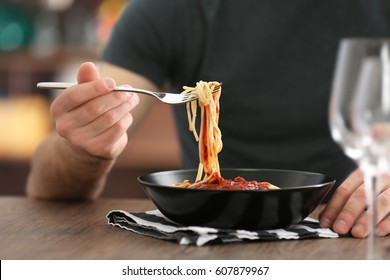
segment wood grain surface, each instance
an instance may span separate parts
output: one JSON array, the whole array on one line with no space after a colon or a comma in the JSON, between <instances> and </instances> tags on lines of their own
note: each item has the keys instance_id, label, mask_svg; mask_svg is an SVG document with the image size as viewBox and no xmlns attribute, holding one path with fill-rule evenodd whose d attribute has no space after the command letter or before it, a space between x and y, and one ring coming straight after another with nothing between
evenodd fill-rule
<instances>
[{"instance_id":1,"label":"wood grain surface","mask_svg":"<svg viewBox=\"0 0 390 280\"><path fill-rule=\"evenodd\" d=\"M340 259L365 259L365 251L367 240L350 238L270 241L242 242L223 244L206 245L201 247L193 246L181 246L174 242L160 240L140 235L109 225L106 218L107 213L111 210L118 209L136 212L155 209L151 201L144 199L103 199L92 202L67 203L32 200L24 197L4 197L0 198L0 259L22 260L27 259L149 259L219 259L291 259L300 260L311 259L318 260L325 259L329 260ZM380 238L384 259L390 259L390 237Z\"/></svg>"}]
</instances>

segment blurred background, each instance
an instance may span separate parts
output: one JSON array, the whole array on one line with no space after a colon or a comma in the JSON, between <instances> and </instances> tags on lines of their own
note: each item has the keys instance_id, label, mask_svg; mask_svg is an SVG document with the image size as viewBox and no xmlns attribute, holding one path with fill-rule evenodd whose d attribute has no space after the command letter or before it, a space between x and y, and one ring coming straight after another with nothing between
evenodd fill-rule
<instances>
[{"instance_id":1,"label":"blurred background","mask_svg":"<svg viewBox=\"0 0 390 280\"><path fill-rule=\"evenodd\" d=\"M81 1L71 0L0 0L0 195L25 195L25 184L30 166L30 159L39 143L53 128L53 122L49 114L49 105L58 92L43 91L36 88L36 84L41 81L74 81L79 64L85 61L99 62L99 53L109 37L113 25L127 1L123 0L85 0ZM130 140L128 146L119 159L108 179L107 185L103 197L146 197L135 179L143 173L180 168L178 145L171 107L157 103L151 113L137 132ZM164 126L156 125L164 120Z\"/></svg>"}]
</instances>

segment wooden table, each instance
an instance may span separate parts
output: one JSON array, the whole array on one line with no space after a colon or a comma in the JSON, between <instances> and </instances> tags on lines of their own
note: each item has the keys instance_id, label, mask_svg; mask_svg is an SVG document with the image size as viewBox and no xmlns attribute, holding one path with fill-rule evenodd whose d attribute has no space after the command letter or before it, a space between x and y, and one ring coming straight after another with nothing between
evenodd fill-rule
<instances>
[{"instance_id":1,"label":"wooden table","mask_svg":"<svg viewBox=\"0 0 390 280\"><path fill-rule=\"evenodd\" d=\"M240 242L228 244L205 245L201 247L193 246L181 246L174 242L160 240L140 235L112 226L107 223L106 215L110 210L119 209L138 212L155 208L150 200L138 199L103 199L92 202L67 203L32 200L24 197L0 197L0 259L12 259L16 260L31 259L165 259L179 259L183 260L192 259L294 259L298 260L311 259L325 259L329 260L340 259L365 259L365 252L366 240L350 238L272 241L268 242ZM390 237L381 238L382 245L386 247L384 258L390 260Z\"/></svg>"}]
</instances>

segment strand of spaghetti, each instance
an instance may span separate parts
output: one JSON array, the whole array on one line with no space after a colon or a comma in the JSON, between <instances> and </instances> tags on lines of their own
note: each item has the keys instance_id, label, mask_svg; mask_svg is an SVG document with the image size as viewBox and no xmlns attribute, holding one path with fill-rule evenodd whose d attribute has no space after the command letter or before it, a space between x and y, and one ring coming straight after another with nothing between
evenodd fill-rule
<instances>
[{"instance_id":1,"label":"strand of spaghetti","mask_svg":"<svg viewBox=\"0 0 390 280\"><path fill-rule=\"evenodd\" d=\"M199 180L192 184L187 184L186 187L197 188L202 185L207 184L209 184L218 180L221 177L216 173L212 173L212 174L208 176L201 180ZM177 186L183 186L179 184L178 184Z\"/></svg>"},{"instance_id":2,"label":"strand of spaghetti","mask_svg":"<svg viewBox=\"0 0 390 280\"><path fill-rule=\"evenodd\" d=\"M191 104L192 121L191 124L191 131L193 131L194 136L196 140L196 141L200 141L199 140L198 132L197 134L195 123L196 125L197 109L197 101L192 101Z\"/></svg>"},{"instance_id":3,"label":"strand of spaghetti","mask_svg":"<svg viewBox=\"0 0 390 280\"><path fill-rule=\"evenodd\" d=\"M199 137L195 127L196 120L197 114L197 102L195 99L194 101L188 102L186 105L187 115L189 126L189 131L192 131L197 142L199 139ZM182 94L196 95L196 88L192 87L185 86L183 87L184 91L183 90Z\"/></svg>"},{"instance_id":4,"label":"strand of spaghetti","mask_svg":"<svg viewBox=\"0 0 390 280\"><path fill-rule=\"evenodd\" d=\"M203 165L200 161L198 168L197 175L195 181L196 182L201 180L203 173Z\"/></svg>"}]
</instances>

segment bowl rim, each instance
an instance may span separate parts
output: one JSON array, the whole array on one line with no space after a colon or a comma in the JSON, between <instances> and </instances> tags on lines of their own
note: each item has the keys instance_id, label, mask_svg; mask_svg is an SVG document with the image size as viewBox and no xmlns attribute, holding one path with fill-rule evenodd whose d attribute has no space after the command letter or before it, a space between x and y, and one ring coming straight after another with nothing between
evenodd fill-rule
<instances>
[{"instance_id":1,"label":"bowl rim","mask_svg":"<svg viewBox=\"0 0 390 280\"><path fill-rule=\"evenodd\" d=\"M329 175L316 172L306 171L287 169L265 168L220 168L221 173L226 172L233 171L256 172L262 171L279 172L284 172L323 176L327 179L326 182L311 185L307 186L298 186L267 190L249 190L231 189L233 190L225 189L205 189L191 188L175 187L171 185L163 185L150 182L144 180L143 177L152 175L156 175L166 173L178 173L193 172L197 173L197 169L184 169L168 170L152 172L143 174L137 177L137 181L143 186L158 188L165 188L174 189L178 191L188 191L190 190L196 192L238 192L236 193L243 192L245 193L250 192L262 193L277 192L282 192L294 190L300 190L317 188L321 188L329 184L334 185L337 180L330 176Z\"/></svg>"}]
</instances>

